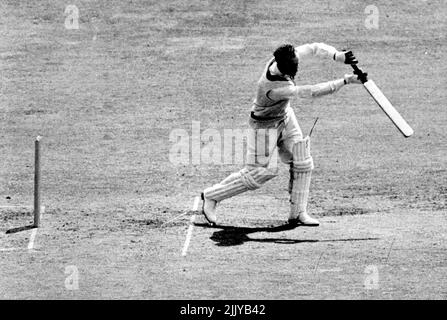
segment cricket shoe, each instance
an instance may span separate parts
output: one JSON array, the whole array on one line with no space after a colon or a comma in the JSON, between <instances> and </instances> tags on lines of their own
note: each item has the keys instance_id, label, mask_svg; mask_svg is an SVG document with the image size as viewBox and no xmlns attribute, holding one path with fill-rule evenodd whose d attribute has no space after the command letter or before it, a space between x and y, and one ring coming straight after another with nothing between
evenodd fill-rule
<instances>
[{"instance_id":1,"label":"cricket shoe","mask_svg":"<svg viewBox=\"0 0 447 320\"><path fill-rule=\"evenodd\" d=\"M288 222L289 224L294 225L314 226L319 226L320 223L319 222L317 219L313 218L306 212L302 212L295 218L290 218L289 216Z\"/></svg>"},{"instance_id":2,"label":"cricket shoe","mask_svg":"<svg viewBox=\"0 0 447 320\"><path fill-rule=\"evenodd\" d=\"M204 195L203 191L201 194L201 198L203 202L202 207L202 214L203 214L205 218L211 226L215 226L217 221L216 210L217 201L211 199L207 199Z\"/></svg>"}]
</instances>

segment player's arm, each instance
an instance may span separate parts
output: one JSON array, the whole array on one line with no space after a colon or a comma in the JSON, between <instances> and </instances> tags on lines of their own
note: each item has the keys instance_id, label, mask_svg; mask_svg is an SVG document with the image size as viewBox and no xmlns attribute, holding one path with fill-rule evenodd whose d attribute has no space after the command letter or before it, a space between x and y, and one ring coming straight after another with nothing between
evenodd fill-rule
<instances>
[{"instance_id":1,"label":"player's arm","mask_svg":"<svg viewBox=\"0 0 447 320\"><path fill-rule=\"evenodd\" d=\"M312 85L308 85L296 86L292 85L280 88L273 89L268 93L268 97L273 100L277 100L290 99L296 96L303 98L312 98L334 93L338 91L342 86L353 83L361 84L361 82L356 75L352 74L346 74L344 78Z\"/></svg>"},{"instance_id":2,"label":"player's arm","mask_svg":"<svg viewBox=\"0 0 447 320\"><path fill-rule=\"evenodd\" d=\"M358 62L354 55L353 55L352 51L339 51L333 47L329 45L322 43L313 43L309 44L305 44L294 48L299 60L307 57L314 56L321 58L333 59L338 62L342 62L346 64L357 64Z\"/></svg>"}]
</instances>

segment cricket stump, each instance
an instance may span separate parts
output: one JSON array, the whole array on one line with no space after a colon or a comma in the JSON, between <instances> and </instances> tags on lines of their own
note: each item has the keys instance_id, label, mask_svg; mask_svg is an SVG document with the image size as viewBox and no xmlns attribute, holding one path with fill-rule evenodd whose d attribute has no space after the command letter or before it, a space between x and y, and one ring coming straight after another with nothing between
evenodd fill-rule
<instances>
[{"instance_id":1,"label":"cricket stump","mask_svg":"<svg viewBox=\"0 0 447 320\"><path fill-rule=\"evenodd\" d=\"M39 227L41 214L40 197L40 144L41 136L37 136L35 140L35 150L34 177L34 222L33 226L36 228Z\"/></svg>"}]
</instances>

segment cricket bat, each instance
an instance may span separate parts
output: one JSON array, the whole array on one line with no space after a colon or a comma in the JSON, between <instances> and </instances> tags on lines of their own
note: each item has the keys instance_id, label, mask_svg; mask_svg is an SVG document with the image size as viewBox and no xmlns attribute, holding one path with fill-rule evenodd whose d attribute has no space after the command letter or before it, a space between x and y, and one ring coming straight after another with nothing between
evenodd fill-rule
<instances>
[{"instance_id":1,"label":"cricket bat","mask_svg":"<svg viewBox=\"0 0 447 320\"><path fill-rule=\"evenodd\" d=\"M410 126L394 107L374 82L373 80L368 80L365 76L361 80L365 88L371 96L380 107L399 130L406 138L411 136L414 132ZM354 73L357 74L363 73L357 66L356 64L351 65L354 70Z\"/></svg>"}]
</instances>

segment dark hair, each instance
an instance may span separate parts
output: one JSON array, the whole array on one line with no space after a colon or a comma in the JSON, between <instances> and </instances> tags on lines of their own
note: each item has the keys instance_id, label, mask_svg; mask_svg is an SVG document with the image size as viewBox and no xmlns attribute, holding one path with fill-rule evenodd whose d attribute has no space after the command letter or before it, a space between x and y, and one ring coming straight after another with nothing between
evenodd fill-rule
<instances>
[{"instance_id":1,"label":"dark hair","mask_svg":"<svg viewBox=\"0 0 447 320\"><path fill-rule=\"evenodd\" d=\"M295 53L295 48L290 44L284 44L277 48L274 52L275 61L277 62L277 66L279 70L283 75L289 75L293 80L298 70L298 58Z\"/></svg>"}]
</instances>

